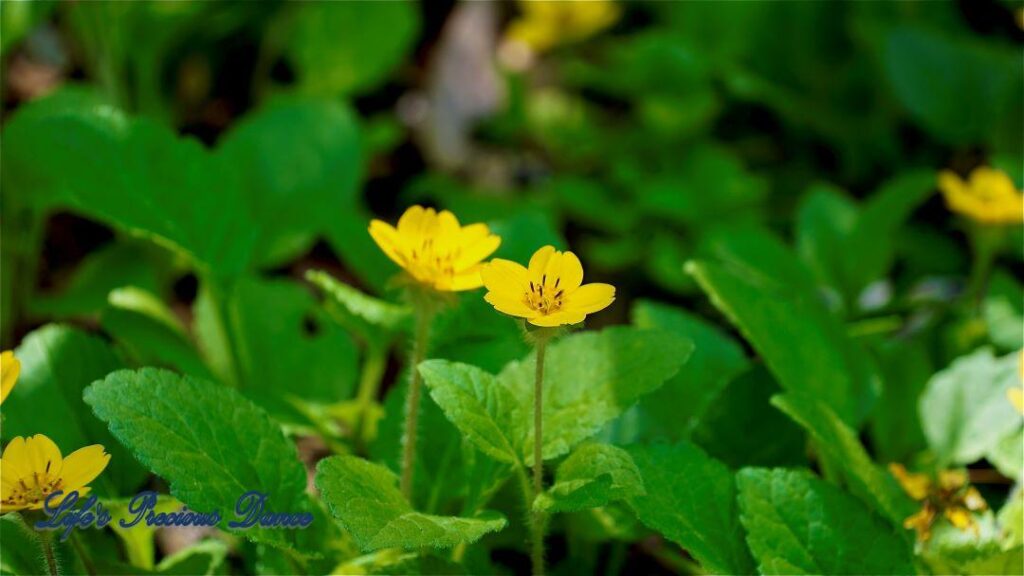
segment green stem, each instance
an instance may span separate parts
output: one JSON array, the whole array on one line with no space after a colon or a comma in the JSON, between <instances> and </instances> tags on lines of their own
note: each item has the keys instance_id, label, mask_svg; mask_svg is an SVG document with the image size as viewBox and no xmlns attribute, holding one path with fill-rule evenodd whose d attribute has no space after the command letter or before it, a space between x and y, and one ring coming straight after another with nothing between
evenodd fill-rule
<instances>
[{"instance_id":1,"label":"green stem","mask_svg":"<svg viewBox=\"0 0 1024 576\"><path fill-rule=\"evenodd\" d=\"M97 573L91 559L83 546L76 533L72 532L71 537L72 545L80 559L87 573L91 576L95 576Z\"/></svg>"},{"instance_id":2,"label":"green stem","mask_svg":"<svg viewBox=\"0 0 1024 576\"><path fill-rule=\"evenodd\" d=\"M50 576L58 576L59 574L56 558L52 544L52 532L44 530L38 532L41 546L43 550Z\"/></svg>"},{"instance_id":3,"label":"green stem","mask_svg":"<svg viewBox=\"0 0 1024 576\"><path fill-rule=\"evenodd\" d=\"M401 492L412 503L412 486L416 444L421 382L418 366L424 359L429 335L429 328L432 315L427 304L421 303L416 308L416 322L415 337L412 360L410 367L410 385L406 399L405 412L405 428L401 480Z\"/></svg>"},{"instance_id":4,"label":"green stem","mask_svg":"<svg viewBox=\"0 0 1024 576\"><path fill-rule=\"evenodd\" d=\"M536 340L536 363L534 397L534 455L533 478L533 502L543 492L543 466L542 449L543 445L542 422L544 362L547 342L548 338L542 337ZM534 575L542 576L544 572L544 513L533 509L531 526L532 540L531 556Z\"/></svg>"},{"instance_id":5,"label":"green stem","mask_svg":"<svg viewBox=\"0 0 1024 576\"><path fill-rule=\"evenodd\" d=\"M977 225L971 232L972 245L974 254L968 283L965 294L975 311L979 311L983 300L995 259L1003 242L1005 232L1003 227L995 226Z\"/></svg>"},{"instance_id":6,"label":"green stem","mask_svg":"<svg viewBox=\"0 0 1024 576\"><path fill-rule=\"evenodd\" d=\"M366 356L363 364L357 396L357 409L358 419L356 424L358 446L363 446L368 442L372 421L370 414L370 408L376 399L387 362L387 347L376 343L368 343L366 349Z\"/></svg>"}]
</instances>

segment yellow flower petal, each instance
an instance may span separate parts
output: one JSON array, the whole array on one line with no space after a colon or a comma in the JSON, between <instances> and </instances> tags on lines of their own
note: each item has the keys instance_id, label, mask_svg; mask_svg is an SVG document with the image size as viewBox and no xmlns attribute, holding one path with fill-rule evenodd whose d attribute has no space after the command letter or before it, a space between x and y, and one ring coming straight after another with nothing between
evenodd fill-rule
<instances>
[{"instance_id":1,"label":"yellow flower petal","mask_svg":"<svg viewBox=\"0 0 1024 576\"><path fill-rule=\"evenodd\" d=\"M974 520L971 514L967 509L958 507L950 507L945 510L944 514L947 519L953 526L961 530L965 530L973 526Z\"/></svg>"},{"instance_id":2,"label":"yellow flower petal","mask_svg":"<svg viewBox=\"0 0 1024 576\"><path fill-rule=\"evenodd\" d=\"M42 434L37 434L26 439L22 456L25 460L23 467L32 471L45 471L53 475L59 475L62 468L63 461L60 450L50 438Z\"/></svg>"},{"instance_id":3,"label":"yellow flower petal","mask_svg":"<svg viewBox=\"0 0 1024 576\"><path fill-rule=\"evenodd\" d=\"M903 465L898 463L890 463L889 468L905 492L912 498L919 501L925 499L931 489L932 483L931 479L925 474L909 473Z\"/></svg>"},{"instance_id":4,"label":"yellow flower petal","mask_svg":"<svg viewBox=\"0 0 1024 576\"><path fill-rule=\"evenodd\" d=\"M557 262L558 266L557 269L549 269L548 274L561 279L560 287L569 292L579 288L582 283L583 277L583 269L578 257L573 253L568 251L561 254L561 258Z\"/></svg>"},{"instance_id":5,"label":"yellow flower petal","mask_svg":"<svg viewBox=\"0 0 1024 576\"><path fill-rule=\"evenodd\" d=\"M603 283L590 283L582 286L569 294L566 299L565 308L586 314L589 314L603 309L610 305L615 299L615 289L612 285Z\"/></svg>"},{"instance_id":6,"label":"yellow flower petal","mask_svg":"<svg viewBox=\"0 0 1024 576\"><path fill-rule=\"evenodd\" d=\"M372 220L369 227L369 232L374 241L391 260L400 266L404 266L404 260L401 256L402 250L402 242L397 230L389 224L379 220Z\"/></svg>"},{"instance_id":7,"label":"yellow flower petal","mask_svg":"<svg viewBox=\"0 0 1024 576\"><path fill-rule=\"evenodd\" d=\"M20 362L14 355L12 351L4 351L0 356L0 405L5 400L17 381L20 373Z\"/></svg>"},{"instance_id":8,"label":"yellow flower petal","mask_svg":"<svg viewBox=\"0 0 1024 576\"><path fill-rule=\"evenodd\" d=\"M539 279L542 275L546 273L549 261L556 251L553 246L548 245L539 249L534 253L529 262L528 267L531 279Z\"/></svg>"},{"instance_id":9,"label":"yellow flower petal","mask_svg":"<svg viewBox=\"0 0 1024 576\"><path fill-rule=\"evenodd\" d=\"M437 212L431 208L412 206L400 218L396 228L378 220L372 221L369 227L369 234L387 256L406 271L411 278L419 283L440 291L454 291L467 290L480 287L479 266L482 260L492 254L500 244L500 238L492 234L486 225L478 224L462 227L455 215L448 211Z\"/></svg>"},{"instance_id":10,"label":"yellow flower petal","mask_svg":"<svg viewBox=\"0 0 1024 576\"><path fill-rule=\"evenodd\" d=\"M561 310L552 314L540 315L528 319L528 323L541 327L553 327L563 325L571 325L581 323L585 318L586 314L572 310Z\"/></svg>"},{"instance_id":11,"label":"yellow flower petal","mask_svg":"<svg viewBox=\"0 0 1024 576\"><path fill-rule=\"evenodd\" d=\"M1012 388L1007 391L1007 398L1016 409L1022 414L1024 414L1024 389L1020 388Z\"/></svg>"},{"instance_id":12,"label":"yellow flower petal","mask_svg":"<svg viewBox=\"0 0 1024 576\"><path fill-rule=\"evenodd\" d=\"M1011 178L1004 172L985 166L981 166L972 171L967 181L949 171L942 171L938 178L938 185L950 210L964 215L981 223L995 225L1024 223L1024 193L1018 191Z\"/></svg>"},{"instance_id":13,"label":"yellow flower petal","mask_svg":"<svg viewBox=\"0 0 1024 576\"><path fill-rule=\"evenodd\" d=\"M106 453L103 446L97 444L81 448L73 452L64 459L64 464L61 474L66 490L72 490L85 486L99 475L109 463L111 456Z\"/></svg>"},{"instance_id":14,"label":"yellow flower petal","mask_svg":"<svg viewBox=\"0 0 1024 576\"><path fill-rule=\"evenodd\" d=\"M481 275L484 285L488 291L500 294L514 300L522 299L529 288L530 277L527 269L515 262L502 259L493 259L481 268Z\"/></svg>"},{"instance_id":15,"label":"yellow flower petal","mask_svg":"<svg viewBox=\"0 0 1024 576\"><path fill-rule=\"evenodd\" d=\"M531 318L539 316L539 312L533 309L520 299L511 298L500 293L496 292L488 292L485 296L485 300L493 306L498 311L512 316L524 318Z\"/></svg>"},{"instance_id":16,"label":"yellow flower petal","mask_svg":"<svg viewBox=\"0 0 1024 576\"><path fill-rule=\"evenodd\" d=\"M967 484L968 477L965 471L961 470L944 470L939 472L939 485L941 489L948 492L952 492L958 490L962 487Z\"/></svg>"}]
</instances>

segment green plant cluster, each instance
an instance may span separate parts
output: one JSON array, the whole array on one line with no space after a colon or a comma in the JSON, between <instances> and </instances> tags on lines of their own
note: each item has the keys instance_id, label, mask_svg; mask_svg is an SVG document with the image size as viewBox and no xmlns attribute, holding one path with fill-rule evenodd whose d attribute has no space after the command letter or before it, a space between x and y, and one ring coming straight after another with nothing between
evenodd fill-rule
<instances>
[{"instance_id":1,"label":"green plant cluster","mask_svg":"<svg viewBox=\"0 0 1024 576\"><path fill-rule=\"evenodd\" d=\"M2 2L4 67L46 28L73 46L86 79L14 108L4 119L1 182L2 340L21 362L21 378L3 405L2 441L42 432L64 449L101 443L113 458L92 489L112 511L143 487L161 491L161 507L231 510L241 492L267 491L273 509L308 512L315 520L306 530L220 530L165 556L150 529L81 531L79 540L56 545L62 571L101 574L496 574L528 572L528 515L535 509L547 515L548 565L552 573L891 574L1024 574L1024 420L1006 395L1022 386L1024 242L1020 224L986 228L947 211L936 188L937 171L992 164L1022 186L1024 101L1019 2L986 2L981 9L950 3L630 3L614 27L538 56L531 70L498 69L506 100L468 136L516 175L497 184L474 171L424 167L402 180L403 189L380 192L381 175L416 141L391 111L361 112L422 64L431 3ZM596 324L553 341L546 355L543 456L549 471L546 490L525 511L518 488L532 467L534 358L519 324L495 312L476 290L458 294L434 319L425 363L407 365L414 314L390 281L398 271L366 233L371 216L417 202L446 207L466 222L486 222L503 241L495 256L523 262L542 244L576 251L594 277L616 285L617 303ZM903 525L920 507L888 470L891 462L925 474L963 468L988 504L966 531L939 515L925 540ZM247 107L207 144L183 134L197 106L187 74L237 83ZM44 572L36 536L18 512L0 516L0 571L14 575ZM404 401L411 369L424 381L413 495L406 499L398 488ZM56 278L50 243L68 217L110 232ZM241 37L259 49L243 75L223 53Z\"/></svg>"}]
</instances>

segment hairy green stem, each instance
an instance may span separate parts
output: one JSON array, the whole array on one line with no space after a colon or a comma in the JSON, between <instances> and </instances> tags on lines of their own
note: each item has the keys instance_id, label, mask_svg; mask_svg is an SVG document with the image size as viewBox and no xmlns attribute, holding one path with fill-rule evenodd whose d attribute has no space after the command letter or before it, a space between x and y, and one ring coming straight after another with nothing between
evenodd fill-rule
<instances>
[{"instance_id":1,"label":"hairy green stem","mask_svg":"<svg viewBox=\"0 0 1024 576\"><path fill-rule=\"evenodd\" d=\"M543 445L542 420L544 363L547 341L547 337L540 337L536 343L536 365L534 395L534 455L533 478L533 502L543 492L543 466L542 449ZM534 575L544 575L544 512L533 510L531 504L532 516L531 528L532 538L531 556Z\"/></svg>"},{"instance_id":2,"label":"hairy green stem","mask_svg":"<svg viewBox=\"0 0 1024 576\"><path fill-rule=\"evenodd\" d=\"M1005 235L1004 228L996 226L977 225L971 232L973 255L972 265L965 294L974 309L978 311L983 300L993 265Z\"/></svg>"},{"instance_id":3,"label":"hairy green stem","mask_svg":"<svg viewBox=\"0 0 1024 576\"><path fill-rule=\"evenodd\" d=\"M405 414L405 426L401 480L401 492L412 503L413 470L415 463L415 452L417 437L418 416L421 390L421 379L417 367L424 360L429 334L429 328L432 314L427 305L421 303L416 308L416 325L412 361L410 367L410 386L406 397Z\"/></svg>"},{"instance_id":4,"label":"hairy green stem","mask_svg":"<svg viewBox=\"0 0 1024 576\"><path fill-rule=\"evenodd\" d=\"M43 530L38 532L41 546L43 550L50 576L58 576L59 572L55 555L52 544L53 533L49 531Z\"/></svg>"}]
</instances>

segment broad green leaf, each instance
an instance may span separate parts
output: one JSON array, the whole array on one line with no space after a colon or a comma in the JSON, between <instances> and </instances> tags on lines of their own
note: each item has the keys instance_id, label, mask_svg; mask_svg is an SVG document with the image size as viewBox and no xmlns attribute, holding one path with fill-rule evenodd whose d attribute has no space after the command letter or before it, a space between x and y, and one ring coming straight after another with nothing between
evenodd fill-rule
<instances>
[{"instance_id":1,"label":"broad green leaf","mask_svg":"<svg viewBox=\"0 0 1024 576\"><path fill-rule=\"evenodd\" d=\"M764 366L755 366L731 380L698 419L691 439L712 457L719 460L735 470L745 466L767 466L806 465L806 436L800 428L771 405L770 398L780 391L778 384Z\"/></svg>"},{"instance_id":2,"label":"broad green leaf","mask_svg":"<svg viewBox=\"0 0 1024 576\"><path fill-rule=\"evenodd\" d=\"M209 154L197 141L176 136L171 130L145 118L132 119L112 107L100 105L50 106L39 104L41 112L21 111L4 127L4 186L12 194L30 197L40 206L64 208L185 253L202 272L223 278L235 275L246 267L256 231L246 207L236 168Z\"/></svg>"},{"instance_id":3,"label":"broad green leaf","mask_svg":"<svg viewBox=\"0 0 1024 576\"><path fill-rule=\"evenodd\" d=\"M736 489L733 475L724 464L708 456L694 445L685 442L672 445L631 446L628 450L640 473L646 494L629 498L629 503L643 523L681 546L697 559L708 572L726 574L752 574L754 570L753 562L745 544L736 501Z\"/></svg>"},{"instance_id":4,"label":"broad green leaf","mask_svg":"<svg viewBox=\"0 0 1024 576\"><path fill-rule=\"evenodd\" d=\"M139 242L115 241L91 253L78 265L68 283L57 292L34 295L29 304L30 313L37 316L64 317L92 314L100 311L105 307L109 293L114 289L125 286L136 286L152 292L159 290L161 273L157 268L167 260L157 249Z\"/></svg>"},{"instance_id":5,"label":"broad green leaf","mask_svg":"<svg viewBox=\"0 0 1024 576\"><path fill-rule=\"evenodd\" d=\"M1016 97L1021 80L1021 73L1011 50L984 44L966 37L955 39L939 32L921 27L899 26L891 29L884 39L884 70L898 100L910 113L914 120L933 135L949 143L960 144L988 142L999 132L1005 119L1019 113L1020 103Z\"/></svg>"},{"instance_id":6,"label":"broad green leaf","mask_svg":"<svg viewBox=\"0 0 1024 576\"><path fill-rule=\"evenodd\" d=\"M476 518L466 518L432 515L416 512L397 489L397 477L385 467L353 456L335 456L319 461L315 482L336 521L350 533L364 552L393 547L412 549L424 547L449 548L464 543L472 543L488 533L502 530L508 522L497 513L486 513Z\"/></svg>"},{"instance_id":7,"label":"broad green leaf","mask_svg":"<svg viewBox=\"0 0 1024 576\"><path fill-rule=\"evenodd\" d=\"M227 164L242 167L241 176L250 212L261 225L254 250L261 266L275 266L292 259L311 246L316 236L328 229L337 214L350 210L355 206L359 181L362 177L362 156L358 124L352 111L343 103L336 101L290 98L281 98L247 116L219 141L217 153ZM316 4L303 7L317 11Z\"/></svg>"},{"instance_id":8,"label":"broad green leaf","mask_svg":"<svg viewBox=\"0 0 1024 576\"><path fill-rule=\"evenodd\" d=\"M113 495L135 491L146 477L146 473L119 442L112 436L104 424L93 415L82 400L83 391L91 382L125 366L112 348L102 339L77 329L61 325L47 325L27 335L14 353L22 364L18 382L3 405L3 435L6 439L43 433L55 442L65 456L78 449L93 444L101 444L112 457L108 467L91 485L98 495Z\"/></svg>"},{"instance_id":9,"label":"broad green leaf","mask_svg":"<svg viewBox=\"0 0 1024 576\"><path fill-rule=\"evenodd\" d=\"M832 485L803 471L747 468L739 472L736 477L739 493L740 518L747 532L747 540L761 574L911 574L916 572L909 542L896 533L893 528L867 510L861 502Z\"/></svg>"},{"instance_id":10,"label":"broad green leaf","mask_svg":"<svg viewBox=\"0 0 1024 576\"><path fill-rule=\"evenodd\" d=\"M642 429L641 437L652 439L659 437L678 440L686 438L704 413L726 387L731 379L747 367L748 363L741 346L717 327L682 309L648 300L639 300L632 309L632 322L636 327L658 329L690 339L694 342L694 350L688 361L661 388L642 398L636 408Z\"/></svg>"},{"instance_id":11,"label":"broad green leaf","mask_svg":"<svg viewBox=\"0 0 1024 576\"><path fill-rule=\"evenodd\" d=\"M790 393L773 397L771 403L807 430L814 442L813 446L824 456L840 467L847 485L854 494L894 524L898 525L915 511L915 505L904 493L892 476L873 462L855 432L830 409L819 401Z\"/></svg>"},{"instance_id":12,"label":"broad green leaf","mask_svg":"<svg viewBox=\"0 0 1024 576\"><path fill-rule=\"evenodd\" d=\"M545 359L543 390L543 458L547 460L567 453L578 443L596 433L607 423L620 415L644 395L657 389L669 378L675 375L688 358L694 347L691 340L664 331L619 327L613 327L597 332L583 332L564 337L550 344ZM535 353L525 359L510 363L498 376L499 382L507 387L515 398L525 399L527 422L533 422L532 402L535 374ZM533 426L529 426L526 439L522 446L524 464L533 465Z\"/></svg>"},{"instance_id":13,"label":"broad green leaf","mask_svg":"<svg viewBox=\"0 0 1024 576\"><path fill-rule=\"evenodd\" d=\"M101 324L139 365L162 365L172 367L182 372L205 378L213 377L186 331L172 311L155 295L137 287L132 286L116 289L110 293L108 306L101 312Z\"/></svg>"},{"instance_id":14,"label":"broad green leaf","mask_svg":"<svg viewBox=\"0 0 1024 576\"><path fill-rule=\"evenodd\" d=\"M969 574L967 565L973 562L982 561L998 554L1002 551L1000 531L996 523L994 515L989 509L973 516L977 526L967 530L958 529L944 519L936 521L933 525L931 536L927 545L920 547L917 552L935 574Z\"/></svg>"},{"instance_id":15,"label":"broad green leaf","mask_svg":"<svg viewBox=\"0 0 1024 576\"><path fill-rule=\"evenodd\" d=\"M308 504L305 496L306 476L293 443L285 438L279 426L263 411L234 390L212 382L179 375L162 369L144 368L115 372L86 388L84 398L99 418L107 423L111 431L146 467L169 483L171 494L193 510L204 511L221 510L223 527L232 519L238 497L251 490L260 490L268 495L266 506L271 510L297 513L306 511ZM278 546L292 546L298 536L293 532L255 527L242 532L246 537Z\"/></svg>"},{"instance_id":16,"label":"broad green leaf","mask_svg":"<svg viewBox=\"0 0 1024 576\"><path fill-rule=\"evenodd\" d=\"M997 468L1002 474L1019 482L1024 474L1024 441L1024 428L1020 428L1015 432L1002 439L986 453L985 458Z\"/></svg>"},{"instance_id":17,"label":"broad green leaf","mask_svg":"<svg viewBox=\"0 0 1024 576\"><path fill-rule=\"evenodd\" d=\"M799 207L796 217L797 232L796 247L800 256L815 273L819 279L839 289L845 289L852 283L845 269L849 251L848 240L856 224L859 213L858 206L839 189L825 184L814 184L806 193Z\"/></svg>"},{"instance_id":18,"label":"broad green leaf","mask_svg":"<svg viewBox=\"0 0 1024 576\"><path fill-rule=\"evenodd\" d=\"M419 11L417 5L405 2L357 3L316 3L295 5L286 46L286 54L297 71L299 90L325 96L349 95L363 92L383 81L404 57L415 39L419 29Z\"/></svg>"},{"instance_id":19,"label":"broad green leaf","mask_svg":"<svg viewBox=\"0 0 1024 576\"><path fill-rule=\"evenodd\" d=\"M930 380L919 404L920 416L929 445L943 466L973 463L1021 425L1021 417L1006 397L1008 389L1020 385L1019 366L1019 355L1015 352L997 359L989 349L981 349L971 354L959 358Z\"/></svg>"},{"instance_id":20,"label":"broad green leaf","mask_svg":"<svg viewBox=\"0 0 1024 576\"><path fill-rule=\"evenodd\" d=\"M480 451L504 463L518 465L522 442L526 435L527 414L520 401L503 385L497 382L494 376L476 367L442 360L429 360L420 364L418 368L432 397L445 413L447 417Z\"/></svg>"},{"instance_id":21,"label":"broad green leaf","mask_svg":"<svg viewBox=\"0 0 1024 576\"><path fill-rule=\"evenodd\" d=\"M234 356L239 362L236 370L242 391L275 414L282 416L290 415L289 398L294 396L307 401L327 403L350 397L356 380L357 351L351 337L338 326L324 317L311 294L296 283L284 280L265 280L245 277L236 282L227 296L228 337ZM216 356L224 344L218 344L215 336L219 320L213 307L208 302L199 302L196 307L199 342L207 356Z\"/></svg>"},{"instance_id":22,"label":"broad green leaf","mask_svg":"<svg viewBox=\"0 0 1024 576\"><path fill-rule=\"evenodd\" d=\"M870 420L871 443L877 459L881 462L907 462L915 454L925 449L926 445L917 408L920 396L935 370L929 351L927 335L915 338L888 339L879 343L873 350L883 376L882 392Z\"/></svg>"},{"instance_id":23,"label":"broad green leaf","mask_svg":"<svg viewBox=\"0 0 1024 576\"><path fill-rule=\"evenodd\" d=\"M576 511L605 506L610 502L644 495L645 491L640 472L629 453L621 448L603 444L589 443L579 447L557 467L554 484L534 501L533 508L551 513Z\"/></svg>"},{"instance_id":24,"label":"broad green leaf","mask_svg":"<svg viewBox=\"0 0 1024 576\"><path fill-rule=\"evenodd\" d=\"M731 320L764 358L765 362L785 390L819 398L834 410L845 422L857 426L863 421L877 394L880 384L872 362L864 350L849 338L837 320L829 314L814 288L808 272L787 248L773 236L765 232L746 229L733 229L728 235L722 234L710 245L717 258L690 262L687 268L709 296L713 304Z\"/></svg>"}]
</instances>

